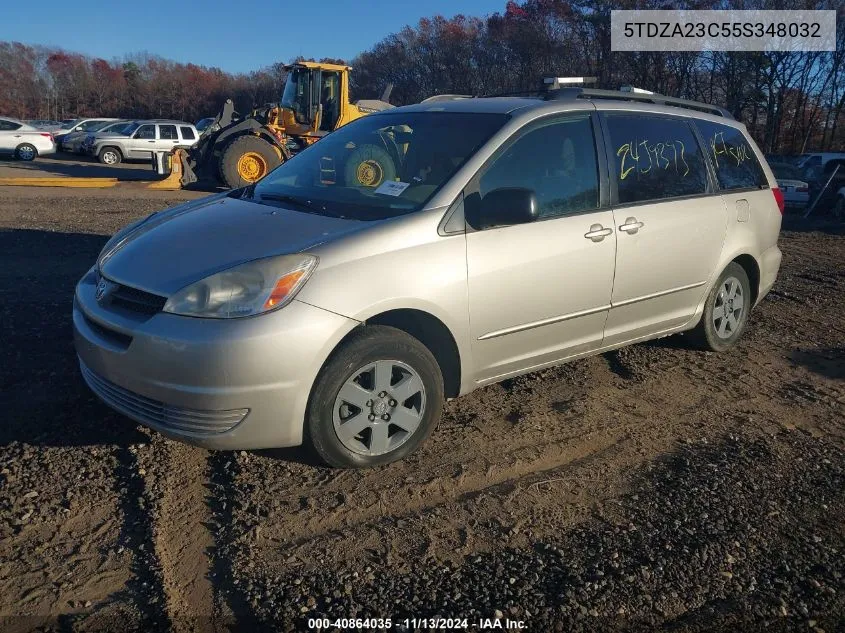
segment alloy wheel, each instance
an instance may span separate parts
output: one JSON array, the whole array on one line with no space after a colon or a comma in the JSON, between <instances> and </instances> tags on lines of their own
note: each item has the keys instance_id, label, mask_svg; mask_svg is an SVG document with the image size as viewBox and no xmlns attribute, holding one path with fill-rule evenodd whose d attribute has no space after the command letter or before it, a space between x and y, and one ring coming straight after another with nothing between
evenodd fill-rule
<instances>
[{"instance_id":1,"label":"alloy wheel","mask_svg":"<svg viewBox=\"0 0 845 633\"><path fill-rule=\"evenodd\" d=\"M722 339L730 339L740 327L742 322L744 307L744 298L742 285L739 280L734 277L728 277L722 281L720 289L715 298L712 314L712 319L715 331L718 337Z\"/></svg>"},{"instance_id":2,"label":"alloy wheel","mask_svg":"<svg viewBox=\"0 0 845 633\"><path fill-rule=\"evenodd\" d=\"M371 456L381 455L395 450L411 438L421 423L425 412L426 394L422 379L414 369L405 363L395 360L379 360L358 369L346 380L337 395L333 409L333 426L339 440L349 450L359 454Z\"/></svg>"}]
</instances>

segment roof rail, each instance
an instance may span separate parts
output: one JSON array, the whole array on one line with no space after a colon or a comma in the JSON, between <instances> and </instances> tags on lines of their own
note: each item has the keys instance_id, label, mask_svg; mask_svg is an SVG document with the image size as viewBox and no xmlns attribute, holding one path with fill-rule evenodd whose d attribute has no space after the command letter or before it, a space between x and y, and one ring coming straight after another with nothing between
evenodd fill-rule
<instances>
[{"instance_id":1,"label":"roof rail","mask_svg":"<svg viewBox=\"0 0 845 633\"><path fill-rule=\"evenodd\" d=\"M598 89L591 89L576 87L567 87L550 90L544 94L546 100L602 99L644 102L667 106L684 108L724 117L730 119L735 119L727 109L705 103L661 95L656 93L644 93L629 91L622 91Z\"/></svg>"}]
</instances>

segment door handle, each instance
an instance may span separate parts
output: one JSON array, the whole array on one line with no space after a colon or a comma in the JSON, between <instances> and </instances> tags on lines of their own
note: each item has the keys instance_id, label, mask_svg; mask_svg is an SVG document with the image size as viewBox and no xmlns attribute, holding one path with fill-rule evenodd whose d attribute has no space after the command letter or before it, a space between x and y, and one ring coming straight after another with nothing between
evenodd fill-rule
<instances>
[{"instance_id":1,"label":"door handle","mask_svg":"<svg viewBox=\"0 0 845 633\"><path fill-rule=\"evenodd\" d=\"M624 224L619 226L619 230L626 232L630 234L634 234L638 232L639 228L643 227L645 225L643 223L638 221L635 217L630 217L626 219Z\"/></svg>"},{"instance_id":2,"label":"door handle","mask_svg":"<svg viewBox=\"0 0 845 633\"><path fill-rule=\"evenodd\" d=\"M588 232L584 234L584 238L590 239L594 242L598 242L602 241L605 237L613 233L613 230L610 228L605 228L600 224L593 224Z\"/></svg>"}]
</instances>

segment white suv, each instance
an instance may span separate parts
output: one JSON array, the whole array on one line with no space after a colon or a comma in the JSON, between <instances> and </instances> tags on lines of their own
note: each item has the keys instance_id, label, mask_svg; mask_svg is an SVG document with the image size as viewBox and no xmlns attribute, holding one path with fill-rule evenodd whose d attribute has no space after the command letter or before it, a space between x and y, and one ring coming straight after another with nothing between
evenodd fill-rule
<instances>
[{"instance_id":1,"label":"white suv","mask_svg":"<svg viewBox=\"0 0 845 633\"><path fill-rule=\"evenodd\" d=\"M189 148L197 142L199 133L194 125L186 122L167 120L152 120L148 121L137 121L122 133L98 136L89 150L92 155L97 156L101 163L109 165L117 164L124 160L139 160L150 161L153 151L169 151L175 148Z\"/></svg>"}]
</instances>

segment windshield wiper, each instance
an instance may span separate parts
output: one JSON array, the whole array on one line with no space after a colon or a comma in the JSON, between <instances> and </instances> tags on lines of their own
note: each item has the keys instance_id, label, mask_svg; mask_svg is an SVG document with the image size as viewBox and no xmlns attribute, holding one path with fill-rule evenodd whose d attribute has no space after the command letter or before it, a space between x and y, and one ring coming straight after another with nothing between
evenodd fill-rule
<instances>
[{"instance_id":1,"label":"windshield wiper","mask_svg":"<svg viewBox=\"0 0 845 633\"><path fill-rule=\"evenodd\" d=\"M294 196L283 194L261 193L259 196L259 201L264 200L274 201L291 204L313 213L338 218L345 218L345 216L328 211L325 206L315 204L308 200ZM252 199L255 199L253 192Z\"/></svg>"}]
</instances>

